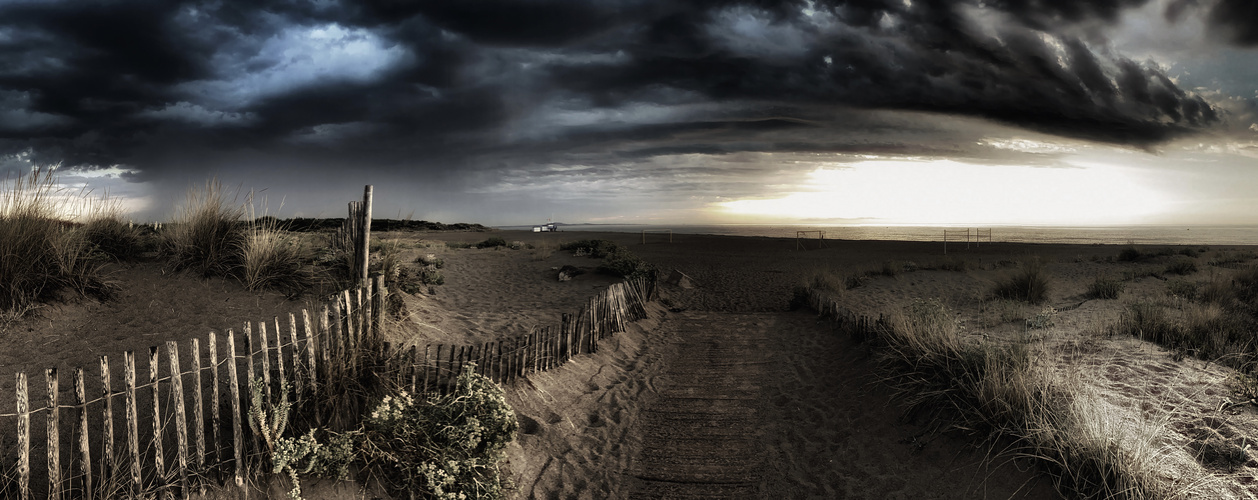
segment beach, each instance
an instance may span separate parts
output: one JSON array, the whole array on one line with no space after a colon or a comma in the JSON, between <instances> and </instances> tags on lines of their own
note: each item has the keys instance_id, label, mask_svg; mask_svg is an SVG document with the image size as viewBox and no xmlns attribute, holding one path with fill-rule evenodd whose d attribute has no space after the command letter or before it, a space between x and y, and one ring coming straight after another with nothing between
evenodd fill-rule
<instances>
[{"instance_id":1,"label":"beach","mask_svg":"<svg viewBox=\"0 0 1258 500\"><path fill-rule=\"evenodd\" d=\"M659 269L663 280L676 270L685 280L660 284L660 300L649 308L649 317L607 340L598 352L504 386L521 426L502 472L511 479L512 498L624 498L698 496L774 498L1056 498L1053 480L1039 465L1004 452L1004 443L909 417L882 384L868 344L854 342L813 310L790 310L793 291L819 274L865 277L857 287L835 291L835 301L855 315L891 315L915 300L936 299L953 311L969 336L1025 340L1042 368L1079 383L1116 428L1149 428L1168 482L1185 481L1184 490L1222 498L1254 498L1258 463L1251 459L1225 470L1203 465L1194 456L1194 440L1206 431L1239 441L1258 434L1258 418L1248 404L1219 409L1234 400L1227 382L1234 372L1218 364L1181 356L1150 342L1105 332L1135 301L1173 302L1167 283L1177 280L1205 282L1234 270L1206 264L1213 256L1254 250L1247 247L1194 247L1196 270L1183 276L1163 272L1173 255L1130 263L1114 259L1126 246L1001 243L947 250L935 242L825 240L825 248L800 249L793 238L673 235L673 242L625 233L492 231L375 233L372 240L400 242L402 263L431 255L442 260L443 284L402 296L406 312L386 333L396 346L485 342L556 324L618 278L596 272L600 261L559 249L561 244L587 238L611 239ZM92 366L98 356L193 337L300 310L316 298L286 300L281 294L247 292L231 281L165 272L158 263L116 264L119 292L109 301L70 298L9 326L2 338L3 367L15 371ZM992 285L1028 262L1039 262L1052 281L1045 302L1037 306L990 299ZM1088 297L1087 286L1101 274L1122 280L1126 289L1116 301ZM518 248L460 248L492 236L519 243ZM1029 329L1027 321L1052 308L1051 325ZM556 279L562 265L586 271L567 282Z\"/></svg>"}]
</instances>

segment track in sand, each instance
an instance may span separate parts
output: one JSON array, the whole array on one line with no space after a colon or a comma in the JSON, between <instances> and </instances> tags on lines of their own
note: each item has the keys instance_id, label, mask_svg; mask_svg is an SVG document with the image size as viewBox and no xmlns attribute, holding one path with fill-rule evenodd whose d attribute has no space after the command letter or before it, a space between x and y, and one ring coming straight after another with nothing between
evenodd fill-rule
<instances>
[{"instance_id":1,"label":"track in sand","mask_svg":"<svg viewBox=\"0 0 1258 500\"><path fill-rule=\"evenodd\" d=\"M900 421L900 410L871 378L872 367L864 348L833 332L811 315L800 313L688 313L670 314L660 326L669 342L659 362L663 363L653 383L654 394L646 395L641 414L628 431L642 440L636 456L630 460L623 486L632 498L1051 498L1056 496L1043 480L1002 460L989 465L983 452L967 445L963 440L925 434L922 427Z\"/></svg>"}]
</instances>

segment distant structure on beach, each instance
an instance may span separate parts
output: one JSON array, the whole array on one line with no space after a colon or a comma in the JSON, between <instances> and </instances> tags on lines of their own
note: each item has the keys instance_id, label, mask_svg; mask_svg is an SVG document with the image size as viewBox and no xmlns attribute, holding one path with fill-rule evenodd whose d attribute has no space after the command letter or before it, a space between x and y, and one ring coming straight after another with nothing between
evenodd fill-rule
<instances>
[{"instance_id":1,"label":"distant structure on beach","mask_svg":"<svg viewBox=\"0 0 1258 500\"><path fill-rule=\"evenodd\" d=\"M533 227L533 232L555 232L560 231L555 223L549 223L547 224Z\"/></svg>"}]
</instances>

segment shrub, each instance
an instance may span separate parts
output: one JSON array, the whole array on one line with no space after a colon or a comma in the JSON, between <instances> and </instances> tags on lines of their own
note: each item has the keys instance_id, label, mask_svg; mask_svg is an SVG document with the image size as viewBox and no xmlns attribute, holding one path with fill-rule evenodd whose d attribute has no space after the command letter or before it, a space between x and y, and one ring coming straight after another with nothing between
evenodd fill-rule
<instances>
[{"instance_id":1,"label":"shrub","mask_svg":"<svg viewBox=\"0 0 1258 500\"><path fill-rule=\"evenodd\" d=\"M643 275L651 271L652 267L640 258L624 249L607 255L602 264L597 268L598 272L626 278L630 278Z\"/></svg>"},{"instance_id":2,"label":"shrub","mask_svg":"<svg viewBox=\"0 0 1258 500\"><path fill-rule=\"evenodd\" d=\"M515 414L506 401L501 389L487 378L473 372L473 366L467 366L459 376L456 389L451 394L417 402L405 391L385 397L365 419L361 441L363 460L396 493L422 493L425 497L446 498L500 498L505 494L499 481L498 466L506 446L514 437L518 425Z\"/></svg>"},{"instance_id":3,"label":"shrub","mask_svg":"<svg viewBox=\"0 0 1258 500\"><path fill-rule=\"evenodd\" d=\"M1022 270L1012 275L1002 282L997 283L992 292L996 297L1036 304L1043 302L1046 298L1050 284L1050 280L1043 268L1042 264L1037 261L1025 263Z\"/></svg>"},{"instance_id":4,"label":"shrub","mask_svg":"<svg viewBox=\"0 0 1258 500\"><path fill-rule=\"evenodd\" d=\"M938 268L944 270L958 272L963 272L967 270L969 266L968 261L960 259L945 259L939 263Z\"/></svg>"},{"instance_id":5,"label":"shrub","mask_svg":"<svg viewBox=\"0 0 1258 500\"><path fill-rule=\"evenodd\" d=\"M599 239L586 239L562 244L558 247L564 251L572 251L577 256L587 256L593 258L604 258L611 254L621 252L621 247L612 241Z\"/></svg>"},{"instance_id":6,"label":"shrub","mask_svg":"<svg viewBox=\"0 0 1258 500\"><path fill-rule=\"evenodd\" d=\"M504 238L500 237L490 237L485 240L475 244L475 247L479 249L505 247L509 245Z\"/></svg>"},{"instance_id":7,"label":"shrub","mask_svg":"<svg viewBox=\"0 0 1258 500\"><path fill-rule=\"evenodd\" d=\"M1167 294L1188 300L1193 300L1196 298L1199 286L1198 283L1180 279L1167 281Z\"/></svg>"},{"instance_id":8,"label":"shrub","mask_svg":"<svg viewBox=\"0 0 1258 500\"><path fill-rule=\"evenodd\" d=\"M191 188L187 191L184 205L180 207L172 224L166 234L164 250L177 269L194 269L205 275L229 276L239 264L239 249L244 247L247 234L245 225L240 222L245 212L244 205L229 205L221 185L216 179L207 182L202 189Z\"/></svg>"},{"instance_id":9,"label":"shrub","mask_svg":"<svg viewBox=\"0 0 1258 500\"><path fill-rule=\"evenodd\" d=\"M1120 251L1117 257L1118 261L1127 262L1135 262L1141 260L1144 256L1141 251L1133 247L1127 247Z\"/></svg>"},{"instance_id":10,"label":"shrub","mask_svg":"<svg viewBox=\"0 0 1258 500\"><path fill-rule=\"evenodd\" d=\"M903 268L903 266L896 262L888 260L883 262L880 269L876 273L888 277L896 277Z\"/></svg>"},{"instance_id":11,"label":"shrub","mask_svg":"<svg viewBox=\"0 0 1258 500\"><path fill-rule=\"evenodd\" d=\"M132 261L138 259L141 253L153 247L151 240L146 240L133 225L122 221L120 215L116 212L103 212L91 215L82 228L86 240L92 245L94 250L105 256L121 261Z\"/></svg>"},{"instance_id":12,"label":"shrub","mask_svg":"<svg viewBox=\"0 0 1258 500\"><path fill-rule=\"evenodd\" d=\"M1171 274L1186 275L1194 273L1197 271L1196 263L1192 259L1185 257L1180 257L1175 259L1165 268L1164 272Z\"/></svg>"},{"instance_id":13,"label":"shrub","mask_svg":"<svg viewBox=\"0 0 1258 500\"><path fill-rule=\"evenodd\" d=\"M1089 285L1087 296L1098 299L1117 299L1125 287L1124 282L1107 277L1099 276Z\"/></svg>"},{"instance_id":14,"label":"shrub","mask_svg":"<svg viewBox=\"0 0 1258 500\"><path fill-rule=\"evenodd\" d=\"M420 273L420 282L426 285L444 285L444 277L441 271L434 268L429 268L423 268Z\"/></svg>"}]
</instances>

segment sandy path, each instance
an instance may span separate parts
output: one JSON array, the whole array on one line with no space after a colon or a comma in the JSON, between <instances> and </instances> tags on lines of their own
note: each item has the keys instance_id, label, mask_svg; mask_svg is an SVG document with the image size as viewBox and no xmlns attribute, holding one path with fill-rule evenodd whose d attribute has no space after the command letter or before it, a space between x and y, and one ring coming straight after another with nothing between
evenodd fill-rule
<instances>
[{"instance_id":1,"label":"sandy path","mask_svg":"<svg viewBox=\"0 0 1258 500\"><path fill-rule=\"evenodd\" d=\"M627 433L641 439L639 451L630 464L625 483L634 498L1058 498L1046 481L1001 459L989 465L983 451L967 447L965 440L936 436L928 439L925 427L900 421L900 410L871 378L872 367L863 350L805 313L743 313L689 312L669 315L659 329L670 342L659 362L663 364L651 385L657 390L644 396L642 411Z\"/></svg>"},{"instance_id":2,"label":"sandy path","mask_svg":"<svg viewBox=\"0 0 1258 500\"><path fill-rule=\"evenodd\" d=\"M642 448L631 469L632 498L714 497L747 497L759 493L766 459L759 431L762 427L762 383L767 359L756 352L768 342L763 322L753 315L694 314L678 316L668 323L673 340L669 364L657 381L656 397L647 404L636 431L643 436Z\"/></svg>"}]
</instances>

